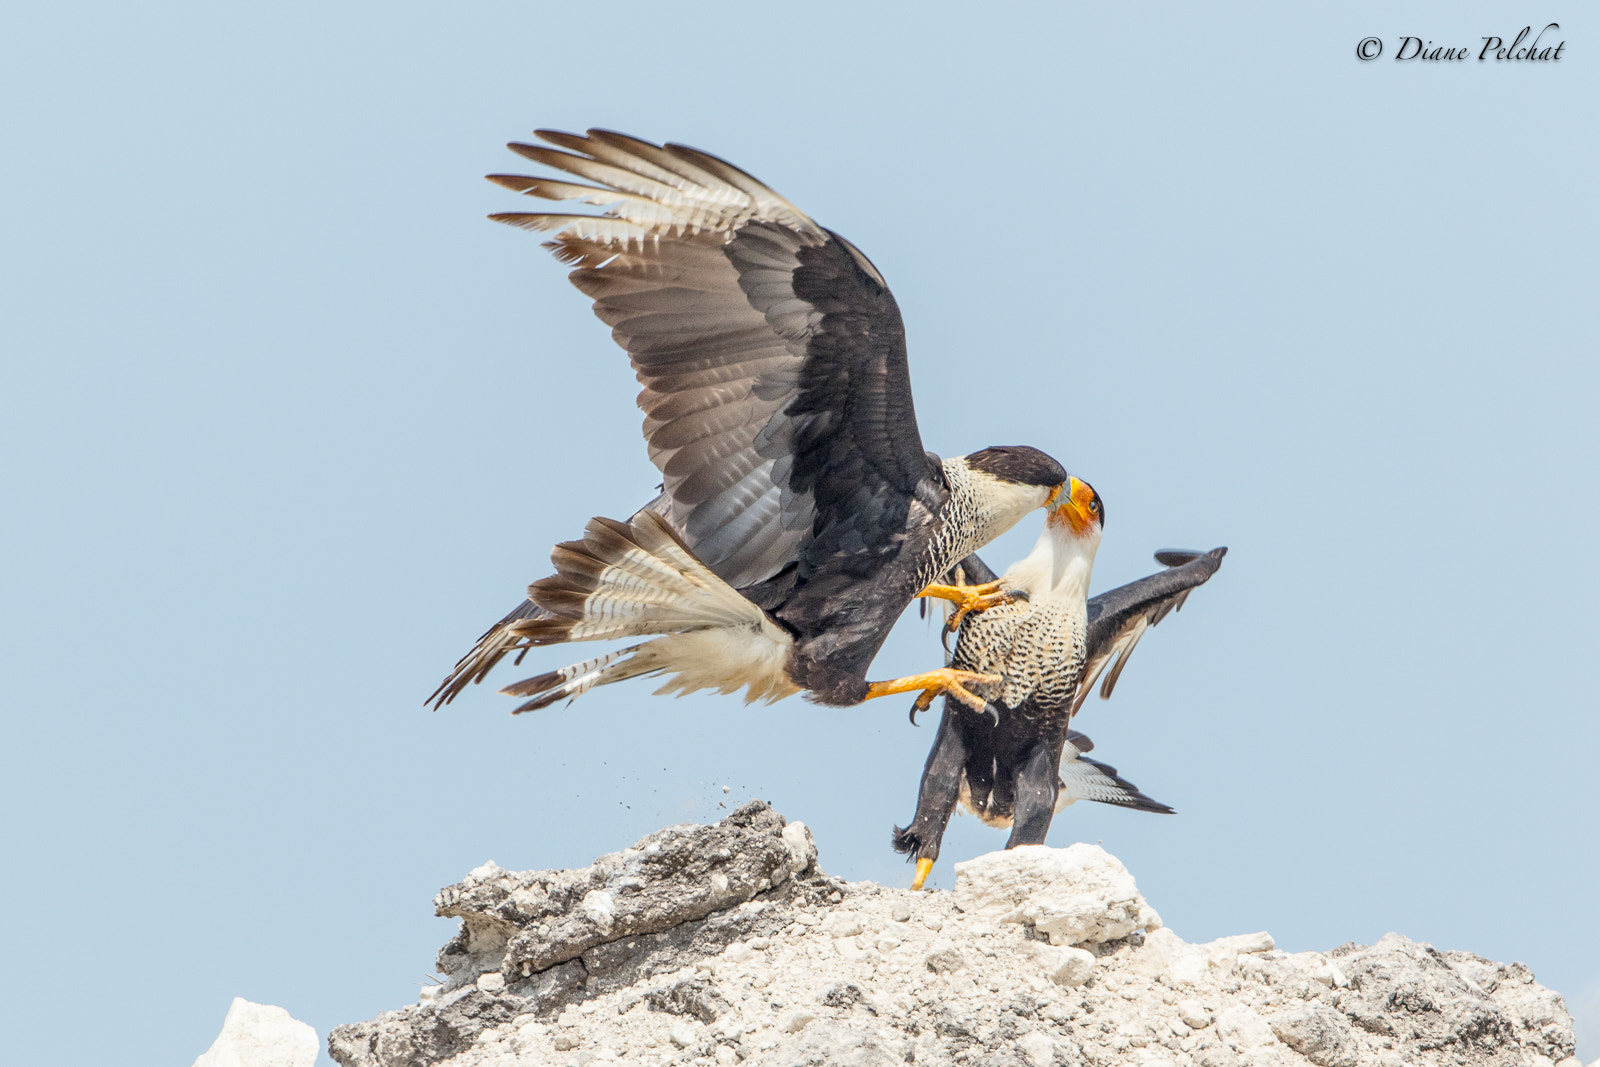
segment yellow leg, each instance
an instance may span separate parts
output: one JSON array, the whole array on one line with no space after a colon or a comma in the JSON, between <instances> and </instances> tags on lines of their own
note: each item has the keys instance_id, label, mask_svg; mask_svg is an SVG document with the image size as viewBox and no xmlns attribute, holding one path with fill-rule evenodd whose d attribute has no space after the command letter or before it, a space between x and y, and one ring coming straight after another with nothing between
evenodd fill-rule
<instances>
[{"instance_id":1,"label":"yellow leg","mask_svg":"<svg viewBox=\"0 0 1600 1067\"><path fill-rule=\"evenodd\" d=\"M915 891L921 890L934 864L934 860L925 858L917 860L916 873L911 889Z\"/></svg>"},{"instance_id":2,"label":"yellow leg","mask_svg":"<svg viewBox=\"0 0 1600 1067\"><path fill-rule=\"evenodd\" d=\"M930 584L918 593L917 598L929 597L950 600L957 608L945 625L950 632L956 631L969 612L986 610L1019 599L1019 594L1015 591L1002 589L1003 581L998 579L990 582L977 585L956 585Z\"/></svg>"},{"instance_id":3,"label":"yellow leg","mask_svg":"<svg viewBox=\"0 0 1600 1067\"><path fill-rule=\"evenodd\" d=\"M920 690L921 694L916 701L918 710L924 710L931 705L934 698L942 693L952 696L979 713L986 712L987 702L966 689L965 685L976 683L1000 683L1003 676L977 673L949 668L940 668L933 671L889 681L869 683L866 699Z\"/></svg>"}]
</instances>

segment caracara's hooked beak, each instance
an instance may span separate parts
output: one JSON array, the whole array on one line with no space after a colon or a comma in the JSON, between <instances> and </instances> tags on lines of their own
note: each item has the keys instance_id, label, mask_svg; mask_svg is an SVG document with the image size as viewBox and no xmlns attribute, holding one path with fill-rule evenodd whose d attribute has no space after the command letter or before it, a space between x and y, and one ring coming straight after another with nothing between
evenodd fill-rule
<instances>
[{"instance_id":1,"label":"caracara's hooked beak","mask_svg":"<svg viewBox=\"0 0 1600 1067\"><path fill-rule=\"evenodd\" d=\"M1071 476L1050 508L1047 520L1051 525L1063 525L1077 538L1085 538L1104 527L1104 506L1097 492L1087 483Z\"/></svg>"}]
</instances>

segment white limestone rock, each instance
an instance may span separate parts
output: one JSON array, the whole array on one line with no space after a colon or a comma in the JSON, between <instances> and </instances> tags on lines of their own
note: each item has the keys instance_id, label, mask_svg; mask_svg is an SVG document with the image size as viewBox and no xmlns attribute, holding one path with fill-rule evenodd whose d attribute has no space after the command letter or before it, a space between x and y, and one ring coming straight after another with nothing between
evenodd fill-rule
<instances>
[{"instance_id":1,"label":"white limestone rock","mask_svg":"<svg viewBox=\"0 0 1600 1067\"><path fill-rule=\"evenodd\" d=\"M1319 1004L1312 1004L1272 1020L1270 1025L1274 1034L1287 1045L1319 1067L1355 1067L1359 1059L1359 1049L1344 1015Z\"/></svg>"},{"instance_id":2,"label":"white limestone rock","mask_svg":"<svg viewBox=\"0 0 1600 1067\"><path fill-rule=\"evenodd\" d=\"M1056 1043L1044 1032L1036 1030L1023 1035L1016 1044L1032 1067L1050 1067L1055 1061L1055 1054Z\"/></svg>"},{"instance_id":3,"label":"white limestone rock","mask_svg":"<svg viewBox=\"0 0 1600 1067\"><path fill-rule=\"evenodd\" d=\"M1119 864L1092 846L985 858L976 877L958 875L958 894L839 882L812 866L797 874L781 815L752 807L719 829L678 827L638 861L604 857L581 879L566 871L529 875L486 869L450 899L463 914L463 933L446 948L452 979L431 1001L333 1031L329 1051L343 1067L795 1067L901 1067L1397 1067L1576 1067L1570 1019L1557 995L1535 983L1526 968L1387 936L1374 946L1344 945L1326 952L1281 953L1265 932L1191 944L1157 923ZM576 959L536 969L534 954L507 958L514 942L591 938L609 909L613 940L591 944ZM739 865L741 850L775 866L769 884L741 903L724 904L713 875L760 887ZM1109 938L1075 945L1049 942L1047 927L1068 910ZM1108 936L1142 918L1146 933ZM564 892L537 897L538 885Z\"/></svg>"},{"instance_id":4,"label":"white limestone rock","mask_svg":"<svg viewBox=\"0 0 1600 1067\"><path fill-rule=\"evenodd\" d=\"M1041 970L1049 980L1061 986L1072 987L1082 986L1092 977L1096 962L1095 954L1079 948L1049 945L1038 941L1023 941L1022 947L1039 963Z\"/></svg>"},{"instance_id":5,"label":"white limestone rock","mask_svg":"<svg viewBox=\"0 0 1600 1067\"><path fill-rule=\"evenodd\" d=\"M801 821L788 822L780 836L790 852L789 870L795 875L802 875L814 868L818 858L818 849L808 827Z\"/></svg>"},{"instance_id":6,"label":"white limestone rock","mask_svg":"<svg viewBox=\"0 0 1600 1067\"><path fill-rule=\"evenodd\" d=\"M313 1067L318 1054L319 1044L315 1030L309 1025L294 1019L284 1008L258 1004L236 997L229 1008L221 1031L209 1050L195 1060L192 1067Z\"/></svg>"},{"instance_id":7,"label":"white limestone rock","mask_svg":"<svg viewBox=\"0 0 1600 1067\"><path fill-rule=\"evenodd\" d=\"M1040 845L990 853L956 865L956 905L964 912L988 916L1000 922L1026 924L1046 934L1054 945L1074 945L1104 942L1122 938L1137 930L1156 930L1162 925L1158 915L1139 894L1133 877L1117 859L1098 846L1078 843L1062 850Z\"/></svg>"}]
</instances>

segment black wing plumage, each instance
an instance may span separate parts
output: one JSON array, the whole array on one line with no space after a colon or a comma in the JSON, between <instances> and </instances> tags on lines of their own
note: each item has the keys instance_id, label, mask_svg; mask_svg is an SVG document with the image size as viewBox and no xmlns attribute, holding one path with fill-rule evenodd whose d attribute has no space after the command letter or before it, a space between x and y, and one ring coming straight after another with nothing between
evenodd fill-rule
<instances>
[{"instance_id":1,"label":"black wing plumage","mask_svg":"<svg viewBox=\"0 0 1600 1067\"><path fill-rule=\"evenodd\" d=\"M552 235L546 246L572 267L571 282L589 297L636 369L648 455L662 473L663 494L652 506L711 570L735 588L756 587L795 566L802 576L890 543L903 528L914 499L942 483L940 468L923 450L912 403L903 322L882 275L852 244L822 228L767 186L718 157L679 144L656 145L612 131L592 130L583 135L540 130L543 145L513 144L510 148L562 176L490 175L491 181L529 196L592 205L600 213L526 212L491 215L498 222ZM485 635L431 699L442 706L515 646L498 628Z\"/></svg>"},{"instance_id":2,"label":"black wing plumage","mask_svg":"<svg viewBox=\"0 0 1600 1067\"><path fill-rule=\"evenodd\" d=\"M1182 607L1190 592L1207 581L1219 568L1228 548L1222 546L1207 553L1165 549L1155 555L1168 569L1089 599L1085 666L1071 708L1075 716L1109 662L1111 666L1101 687L1101 698L1109 698L1131 654L1147 629Z\"/></svg>"}]
</instances>

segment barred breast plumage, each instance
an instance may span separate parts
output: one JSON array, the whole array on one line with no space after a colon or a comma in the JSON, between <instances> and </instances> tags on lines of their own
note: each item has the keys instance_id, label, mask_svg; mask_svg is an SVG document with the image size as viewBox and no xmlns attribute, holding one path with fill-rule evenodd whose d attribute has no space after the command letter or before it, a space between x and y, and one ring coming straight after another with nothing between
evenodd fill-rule
<instances>
[{"instance_id":1,"label":"barred breast plumage","mask_svg":"<svg viewBox=\"0 0 1600 1067\"><path fill-rule=\"evenodd\" d=\"M951 664L958 669L1003 676L1002 683L974 686L976 692L1008 709L1060 708L1069 705L1083 667L1087 620L1083 598L1057 597L1046 593L1035 600L1021 601L996 607L968 617L961 629Z\"/></svg>"}]
</instances>

